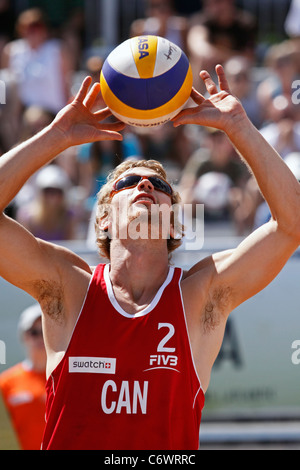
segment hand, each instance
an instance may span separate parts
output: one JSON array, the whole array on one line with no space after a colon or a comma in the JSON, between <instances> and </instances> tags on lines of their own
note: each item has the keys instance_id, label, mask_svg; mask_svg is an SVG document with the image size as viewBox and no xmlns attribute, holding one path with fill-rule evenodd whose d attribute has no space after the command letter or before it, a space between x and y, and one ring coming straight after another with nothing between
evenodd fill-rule
<instances>
[{"instance_id":1,"label":"hand","mask_svg":"<svg viewBox=\"0 0 300 470\"><path fill-rule=\"evenodd\" d=\"M184 124L195 124L217 128L229 133L233 125L247 115L238 99L231 94L224 70L222 66L218 65L216 69L220 91L219 92L216 85L207 71L201 71L200 76L205 83L206 89L210 96L208 100L193 88L190 96L197 105L196 107L187 108L183 110L172 120L175 127Z\"/></svg>"},{"instance_id":2,"label":"hand","mask_svg":"<svg viewBox=\"0 0 300 470\"><path fill-rule=\"evenodd\" d=\"M125 124L118 121L114 123L103 123L101 122L112 114L108 108L98 111L93 113L91 110L100 90L100 83L94 84L92 88L88 91L92 81L91 77L86 77L73 101L58 113L52 124L62 135L63 139L66 139L66 146L77 145L88 142L93 142L103 140L122 140L122 136L118 131L124 129Z\"/></svg>"}]
</instances>

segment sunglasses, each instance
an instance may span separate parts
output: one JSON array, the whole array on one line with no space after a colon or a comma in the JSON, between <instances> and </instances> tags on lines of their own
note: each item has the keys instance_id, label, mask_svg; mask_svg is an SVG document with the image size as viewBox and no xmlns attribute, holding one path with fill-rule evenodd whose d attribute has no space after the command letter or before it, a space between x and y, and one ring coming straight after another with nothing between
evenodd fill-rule
<instances>
[{"instance_id":1,"label":"sunglasses","mask_svg":"<svg viewBox=\"0 0 300 470\"><path fill-rule=\"evenodd\" d=\"M110 195L111 197L117 192L137 186L142 180L147 179L153 186L157 190L165 193L170 196L172 195L173 191L170 185L163 179L157 176L147 176L133 175L129 175L119 179L114 182L112 191Z\"/></svg>"}]
</instances>

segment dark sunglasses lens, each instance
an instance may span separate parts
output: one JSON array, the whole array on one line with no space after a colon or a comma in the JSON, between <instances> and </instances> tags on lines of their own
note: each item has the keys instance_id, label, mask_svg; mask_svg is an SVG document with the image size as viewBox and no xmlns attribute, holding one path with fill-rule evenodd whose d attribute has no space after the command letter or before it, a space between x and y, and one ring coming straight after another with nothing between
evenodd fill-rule
<instances>
[{"instance_id":1,"label":"dark sunglasses lens","mask_svg":"<svg viewBox=\"0 0 300 470\"><path fill-rule=\"evenodd\" d=\"M149 177L149 181L152 183L155 188L156 189L164 192L168 194L170 194L172 193L171 188L168 184L159 178L155 177Z\"/></svg>"},{"instance_id":2,"label":"dark sunglasses lens","mask_svg":"<svg viewBox=\"0 0 300 470\"><path fill-rule=\"evenodd\" d=\"M135 186L141 181L142 177L138 175L130 175L128 176L123 178L116 183L115 187L115 191L119 191L123 189L128 188ZM172 194L172 190L170 186L164 181L158 177L153 177L149 176L151 177L147 177L154 187L156 189L164 192L170 195Z\"/></svg>"},{"instance_id":3,"label":"dark sunglasses lens","mask_svg":"<svg viewBox=\"0 0 300 470\"><path fill-rule=\"evenodd\" d=\"M128 188L130 187L138 184L141 178L140 176L136 175L131 175L124 178L123 178L117 182L115 187L116 191L120 191L121 189Z\"/></svg>"}]
</instances>

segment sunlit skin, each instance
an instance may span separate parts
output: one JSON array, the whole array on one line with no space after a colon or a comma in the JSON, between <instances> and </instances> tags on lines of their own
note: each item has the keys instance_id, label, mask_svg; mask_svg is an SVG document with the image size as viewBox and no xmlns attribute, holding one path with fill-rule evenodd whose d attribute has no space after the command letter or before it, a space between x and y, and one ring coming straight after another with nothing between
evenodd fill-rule
<instances>
[{"instance_id":1,"label":"sunlit skin","mask_svg":"<svg viewBox=\"0 0 300 470\"><path fill-rule=\"evenodd\" d=\"M173 121L174 128L185 124L212 127L224 131L241 157L250 168L271 211L271 220L250 235L236 248L197 261L183 276L181 283L182 295L194 361L204 392L208 387L211 370L221 346L227 319L232 310L268 285L277 275L300 243L300 197L299 184L282 159L266 141L249 120L241 104L231 93L223 68L217 65L216 70L218 84L214 82L206 70L199 73L207 92L206 98L193 88L191 95L194 105L183 110ZM43 312L43 323L47 353L47 377L65 354L86 294L93 270L82 258L63 247L54 245L35 238L20 225L2 214L0 218L0 274L4 279L25 291L40 302ZM0 158L0 184L1 206L2 212L32 174L68 147L101 140L122 140L123 123L105 121L111 114L107 108L93 113L93 107L99 93L99 84L91 86L91 78L86 78L73 102L61 111L50 125L31 139L14 148ZM117 302L128 313L135 314L149 304L166 278L169 268L169 255L166 240L162 238L154 239L120 239L116 237L111 242L110 266L109 275ZM121 200L128 202L130 217L149 212L149 208L165 204L171 208L171 197L154 189L149 181L145 178L138 185L115 194L110 201L117 214ZM133 173L148 176L153 173L146 168L135 168ZM102 224L113 224L113 219L103 219ZM125 218L125 225L130 221Z\"/></svg>"}]
</instances>

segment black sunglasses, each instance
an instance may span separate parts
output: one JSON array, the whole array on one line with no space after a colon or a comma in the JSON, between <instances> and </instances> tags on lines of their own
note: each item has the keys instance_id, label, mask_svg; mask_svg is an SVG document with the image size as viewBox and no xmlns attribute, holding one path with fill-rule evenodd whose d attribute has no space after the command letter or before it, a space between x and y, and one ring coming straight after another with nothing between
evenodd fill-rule
<instances>
[{"instance_id":1,"label":"black sunglasses","mask_svg":"<svg viewBox=\"0 0 300 470\"><path fill-rule=\"evenodd\" d=\"M112 197L116 193L125 189L128 189L137 186L139 182L145 179L149 180L150 182L156 190L161 191L170 196L172 195L173 191L171 187L168 182L161 178L157 176L147 176L133 175L129 175L116 180L113 186L110 196Z\"/></svg>"}]
</instances>

